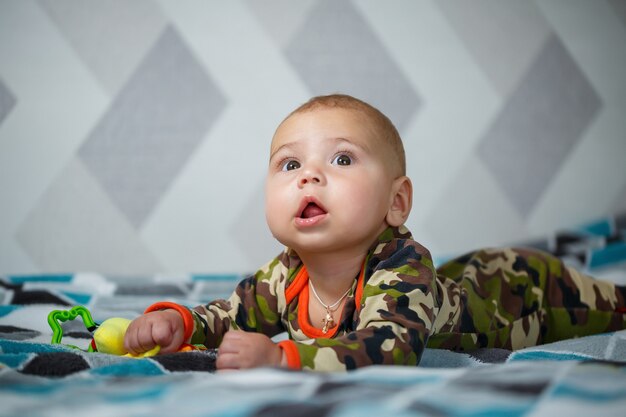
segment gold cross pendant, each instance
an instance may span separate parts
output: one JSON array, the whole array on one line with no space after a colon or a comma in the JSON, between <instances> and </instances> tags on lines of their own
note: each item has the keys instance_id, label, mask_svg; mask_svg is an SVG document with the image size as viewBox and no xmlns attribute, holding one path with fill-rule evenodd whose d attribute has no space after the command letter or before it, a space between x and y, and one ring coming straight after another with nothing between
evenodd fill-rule
<instances>
[{"instance_id":1,"label":"gold cross pendant","mask_svg":"<svg viewBox=\"0 0 626 417\"><path fill-rule=\"evenodd\" d=\"M325 317L322 321L323 325L322 331L323 333L327 333L328 329L334 327L335 323L333 318L329 309L327 308Z\"/></svg>"}]
</instances>

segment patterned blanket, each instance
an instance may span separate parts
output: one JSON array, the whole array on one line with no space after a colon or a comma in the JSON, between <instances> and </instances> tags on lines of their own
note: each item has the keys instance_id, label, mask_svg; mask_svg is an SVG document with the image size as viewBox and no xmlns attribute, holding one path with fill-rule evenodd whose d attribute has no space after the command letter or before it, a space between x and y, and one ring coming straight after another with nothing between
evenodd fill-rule
<instances>
[{"instance_id":1,"label":"patterned blanket","mask_svg":"<svg viewBox=\"0 0 626 417\"><path fill-rule=\"evenodd\" d=\"M484 349L469 354L427 349L418 368L371 367L344 374L314 374L267 369L214 373L215 351L194 351L137 359L84 351L65 346L69 344L84 348L88 346L91 335L80 321L69 322L61 344L50 344L52 332L46 321L47 314L54 309L66 308L80 301L90 307L96 321L116 315L132 317L156 299L164 298L192 304L190 294L202 295L203 280L176 285L156 279L143 287L135 283L132 290L100 277L97 291L90 294L80 287L87 277L76 275L42 279L0 280L5 304L0 306L0 416L67 416L69 412L108 416L120 415L147 416L159 415L272 416L342 416L429 415L452 416L493 415L519 416L524 415L622 415L626 405L626 331L570 340L514 352L495 349ZM180 299L182 289L188 295ZM24 304L11 304L18 299Z\"/></svg>"},{"instance_id":2,"label":"patterned blanket","mask_svg":"<svg viewBox=\"0 0 626 417\"><path fill-rule=\"evenodd\" d=\"M371 367L344 374L317 374L271 369L215 373L216 351L194 351L137 359L85 351L92 336L80 319L64 323L62 344L51 344L52 330L47 321L49 311L83 305L89 308L96 323L111 317L133 318L153 302L167 300L191 306L228 295L242 277L234 275L201 275L130 277L108 277L96 274L78 273L63 275L12 276L0 278L0 416L66 416L70 413L97 416L131 415L136 416L172 415L251 416L398 416L421 415L454 416L520 415L551 416L623 415L626 408L626 331L580 338L512 352L499 349L482 349L470 354L426 349L419 367ZM599 227L553 240L552 250L590 270L594 275L626 284L626 270L623 227L616 234L613 222L613 229Z\"/></svg>"}]
</instances>

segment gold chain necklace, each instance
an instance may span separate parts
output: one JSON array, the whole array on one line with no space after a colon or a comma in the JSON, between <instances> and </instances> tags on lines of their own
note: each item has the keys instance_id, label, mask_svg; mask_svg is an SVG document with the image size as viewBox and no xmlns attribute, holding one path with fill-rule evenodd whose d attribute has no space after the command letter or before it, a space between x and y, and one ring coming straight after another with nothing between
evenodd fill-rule
<instances>
[{"instance_id":1,"label":"gold chain necklace","mask_svg":"<svg viewBox=\"0 0 626 417\"><path fill-rule=\"evenodd\" d=\"M328 305L323 302L317 293L313 284L309 278L309 285L315 297L320 304L325 308L326 312L325 318L322 321L323 326L322 331L323 333L327 333L328 329L334 327L336 323L335 322L332 313L337 310L338 306L345 297L350 293L351 287L334 303Z\"/></svg>"}]
</instances>

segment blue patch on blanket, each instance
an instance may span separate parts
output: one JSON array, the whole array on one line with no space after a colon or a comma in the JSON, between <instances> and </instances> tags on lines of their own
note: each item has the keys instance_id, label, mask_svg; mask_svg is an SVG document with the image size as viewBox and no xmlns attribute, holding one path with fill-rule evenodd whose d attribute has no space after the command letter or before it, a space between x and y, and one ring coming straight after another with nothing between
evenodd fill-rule
<instances>
[{"instance_id":1,"label":"blue patch on blanket","mask_svg":"<svg viewBox=\"0 0 626 417\"><path fill-rule=\"evenodd\" d=\"M56 377L64 376L79 372L86 371L98 375L121 376L143 376L158 375L173 372L215 372L216 351L212 350L174 353L147 358L132 358L103 354L95 352L85 352L59 345L23 342L0 339L0 364L19 371L25 374Z\"/></svg>"}]
</instances>

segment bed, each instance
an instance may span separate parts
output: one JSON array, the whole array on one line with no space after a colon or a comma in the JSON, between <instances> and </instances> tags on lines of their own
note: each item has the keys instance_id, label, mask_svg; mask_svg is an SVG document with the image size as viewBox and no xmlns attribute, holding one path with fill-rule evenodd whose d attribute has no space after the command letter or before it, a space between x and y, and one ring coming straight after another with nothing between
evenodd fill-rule
<instances>
[{"instance_id":1,"label":"bed","mask_svg":"<svg viewBox=\"0 0 626 417\"><path fill-rule=\"evenodd\" d=\"M111 317L133 318L152 302L166 300L191 306L228 295L242 277L237 275L197 275L132 277L106 276L94 273L0 276L0 416L132 415L137 416L171 415L190 416L398 416L421 415L446 416L487 416L624 415L626 408L626 331L568 340L514 352L498 349L483 349L470 353L426 349L419 367L370 367L347 373L319 374L273 369L215 373L216 352L212 350L183 352L138 359L81 350L67 345L86 349L92 336L81 320L68 321L63 325L64 335L60 344L51 343L53 332L47 321L48 312L84 305L88 307L97 323ZM601 220L532 245L549 250L599 277L626 284L626 216Z\"/></svg>"}]
</instances>

